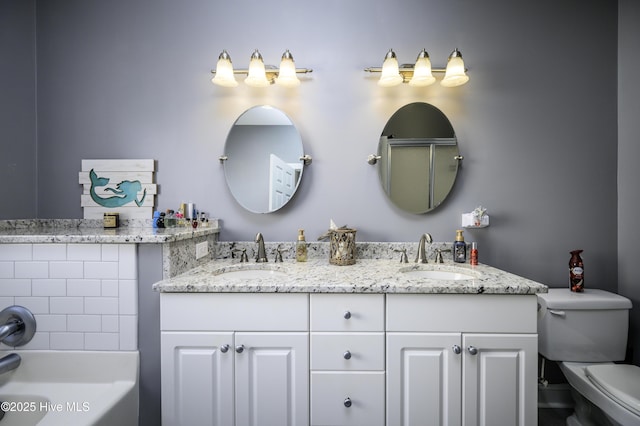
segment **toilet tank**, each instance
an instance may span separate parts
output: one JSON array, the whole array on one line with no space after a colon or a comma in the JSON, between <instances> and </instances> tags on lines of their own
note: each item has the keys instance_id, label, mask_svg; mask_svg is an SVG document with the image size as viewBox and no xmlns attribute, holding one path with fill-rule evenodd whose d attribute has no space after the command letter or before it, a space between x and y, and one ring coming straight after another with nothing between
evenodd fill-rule
<instances>
[{"instance_id":1,"label":"toilet tank","mask_svg":"<svg viewBox=\"0 0 640 426\"><path fill-rule=\"evenodd\" d=\"M560 361L591 362L622 361L625 357L628 329L628 313L632 305L630 300L620 295L597 289L586 289L581 293L572 292L567 288L550 288L547 293L538 294L538 343L539 353L549 360Z\"/></svg>"}]
</instances>

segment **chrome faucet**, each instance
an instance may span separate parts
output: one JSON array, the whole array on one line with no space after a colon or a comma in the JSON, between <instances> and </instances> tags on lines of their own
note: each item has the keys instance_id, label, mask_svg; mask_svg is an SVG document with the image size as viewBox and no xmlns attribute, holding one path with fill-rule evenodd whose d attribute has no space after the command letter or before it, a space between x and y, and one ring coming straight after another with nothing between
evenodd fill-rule
<instances>
[{"instance_id":1,"label":"chrome faucet","mask_svg":"<svg viewBox=\"0 0 640 426\"><path fill-rule=\"evenodd\" d=\"M427 263L426 247L426 243L432 243L432 236L428 233L424 233L421 237L419 242L418 251L415 262L418 263Z\"/></svg>"},{"instance_id":2,"label":"chrome faucet","mask_svg":"<svg viewBox=\"0 0 640 426\"><path fill-rule=\"evenodd\" d=\"M261 233L257 233L255 240L255 241L258 245L258 251L256 259L256 262L260 263L267 262L268 262L265 249L263 236Z\"/></svg>"},{"instance_id":3,"label":"chrome faucet","mask_svg":"<svg viewBox=\"0 0 640 426\"><path fill-rule=\"evenodd\" d=\"M0 359L0 375L15 369L21 364L21 358L18 354L12 353Z\"/></svg>"}]
</instances>

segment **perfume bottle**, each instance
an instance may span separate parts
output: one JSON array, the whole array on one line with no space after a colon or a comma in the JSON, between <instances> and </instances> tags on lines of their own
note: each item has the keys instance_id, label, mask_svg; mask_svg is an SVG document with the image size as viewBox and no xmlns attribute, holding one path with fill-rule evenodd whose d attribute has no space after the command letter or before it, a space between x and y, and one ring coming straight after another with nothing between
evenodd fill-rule
<instances>
[{"instance_id":1,"label":"perfume bottle","mask_svg":"<svg viewBox=\"0 0 640 426\"><path fill-rule=\"evenodd\" d=\"M579 254L583 252L583 250L574 250L570 252L571 256L569 263L570 279L570 290L573 292L584 292L584 268L583 261Z\"/></svg>"}]
</instances>

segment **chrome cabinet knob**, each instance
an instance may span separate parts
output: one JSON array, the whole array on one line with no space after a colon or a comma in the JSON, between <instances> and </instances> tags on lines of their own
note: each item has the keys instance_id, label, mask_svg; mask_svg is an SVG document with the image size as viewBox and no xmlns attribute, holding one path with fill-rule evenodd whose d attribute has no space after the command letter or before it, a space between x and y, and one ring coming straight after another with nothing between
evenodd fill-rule
<instances>
[{"instance_id":1,"label":"chrome cabinet knob","mask_svg":"<svg viewBox=\"0 0 640 426\"><path fill-rule=\"evenodd\" d=\"M469 346L467 349L469 353L469 354L473 355L477 355L478 351L478 349L477 348L473 346Z\"/></svg>"},{"instance_id":2,"label":"chrome cabinet knob","mask_svg":"<svg viewBox=\"0 0 640 426\"><path fill-rule=\"evenodd\" d=\"M344 402L344 406L348 408L352 406L352 402L350 398L348 397L346 398L345 398Z\"/></svg>"},{"instance_id":3,"label":"chrome cabinet knob","mask_svg":"<svg viewBox=\"0 0 640 426\"><path fill-rule=\"evenodd\" d=\"M220 346L220 352L225 353L227 353L230 347L228 344L225 344Z\"/></svg>"},{"instance_id":4,"label":"chrome cabinet knob","mask_svg":"<svg viewBox=\"0 0 640 426\"><path fill-rule=\"evenodd\" d=\"M351 359L351 355L352 356L350 351L348 350L346 351L345 351L343 355L344 359L348 360Z\"/></svg>"},{"instance_id":5,"label":"chrome cabinet knob","mask_svg":"<svg viewBox=\"0 0 640 426\"><path fill-rule=\"evenodd\" d=\"M243 352L245 348L244 345L238 345L235 347L235 351L240 354L241 353Z\"/></svg>"},{"instance_id":6,"label":"chrome cabinet knob","mask_svg":"<svg viewBox=\"0 0 640 426\"><path fill-rule=\"evenodd\" d=\"M461 352L462 351L460 346L458 345L453 345L452 348L452 352L453 350L454 354L460 354Z\"/></svg>"},{"instance_id":7,"label":"chrome cabinet knob","mask_svg":"<svg viewBox=\"0 0 640 426\"><path fill-rule=\"evenodd\" d=\"M349 311L345 311L343 317L348 320L349 319L351 318L351 312Z\"/></svg>"}]
</instances>

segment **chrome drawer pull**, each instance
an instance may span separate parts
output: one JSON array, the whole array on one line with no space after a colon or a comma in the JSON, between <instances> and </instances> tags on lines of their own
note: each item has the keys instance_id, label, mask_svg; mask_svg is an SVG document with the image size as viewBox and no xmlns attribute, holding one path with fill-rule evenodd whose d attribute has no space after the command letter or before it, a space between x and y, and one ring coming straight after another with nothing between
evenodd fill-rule
<instances>
[{"instance_id":1,"label":"chrome drawer pull","mask_svg":"<svg viewBox=\"0 0 640 426\"><path fill-rule=\"evenodd\" d=\"M344 359L348 360L351 359L351 355L352 356L350 351L348 350L346 351L345 351L343 355Z\"/></svg>"},{"instance_id":2,"label":"chrome drawer pull","mask_svg":"<svg viewBox=\"0 0 640 426\"><path fill-rule=\"evenodd\" d=\"M352 402L350 398L348 397L346 398L345 398L344 402L344 406L348 408L352 406Z\"/></svg>"}]
</instances>

